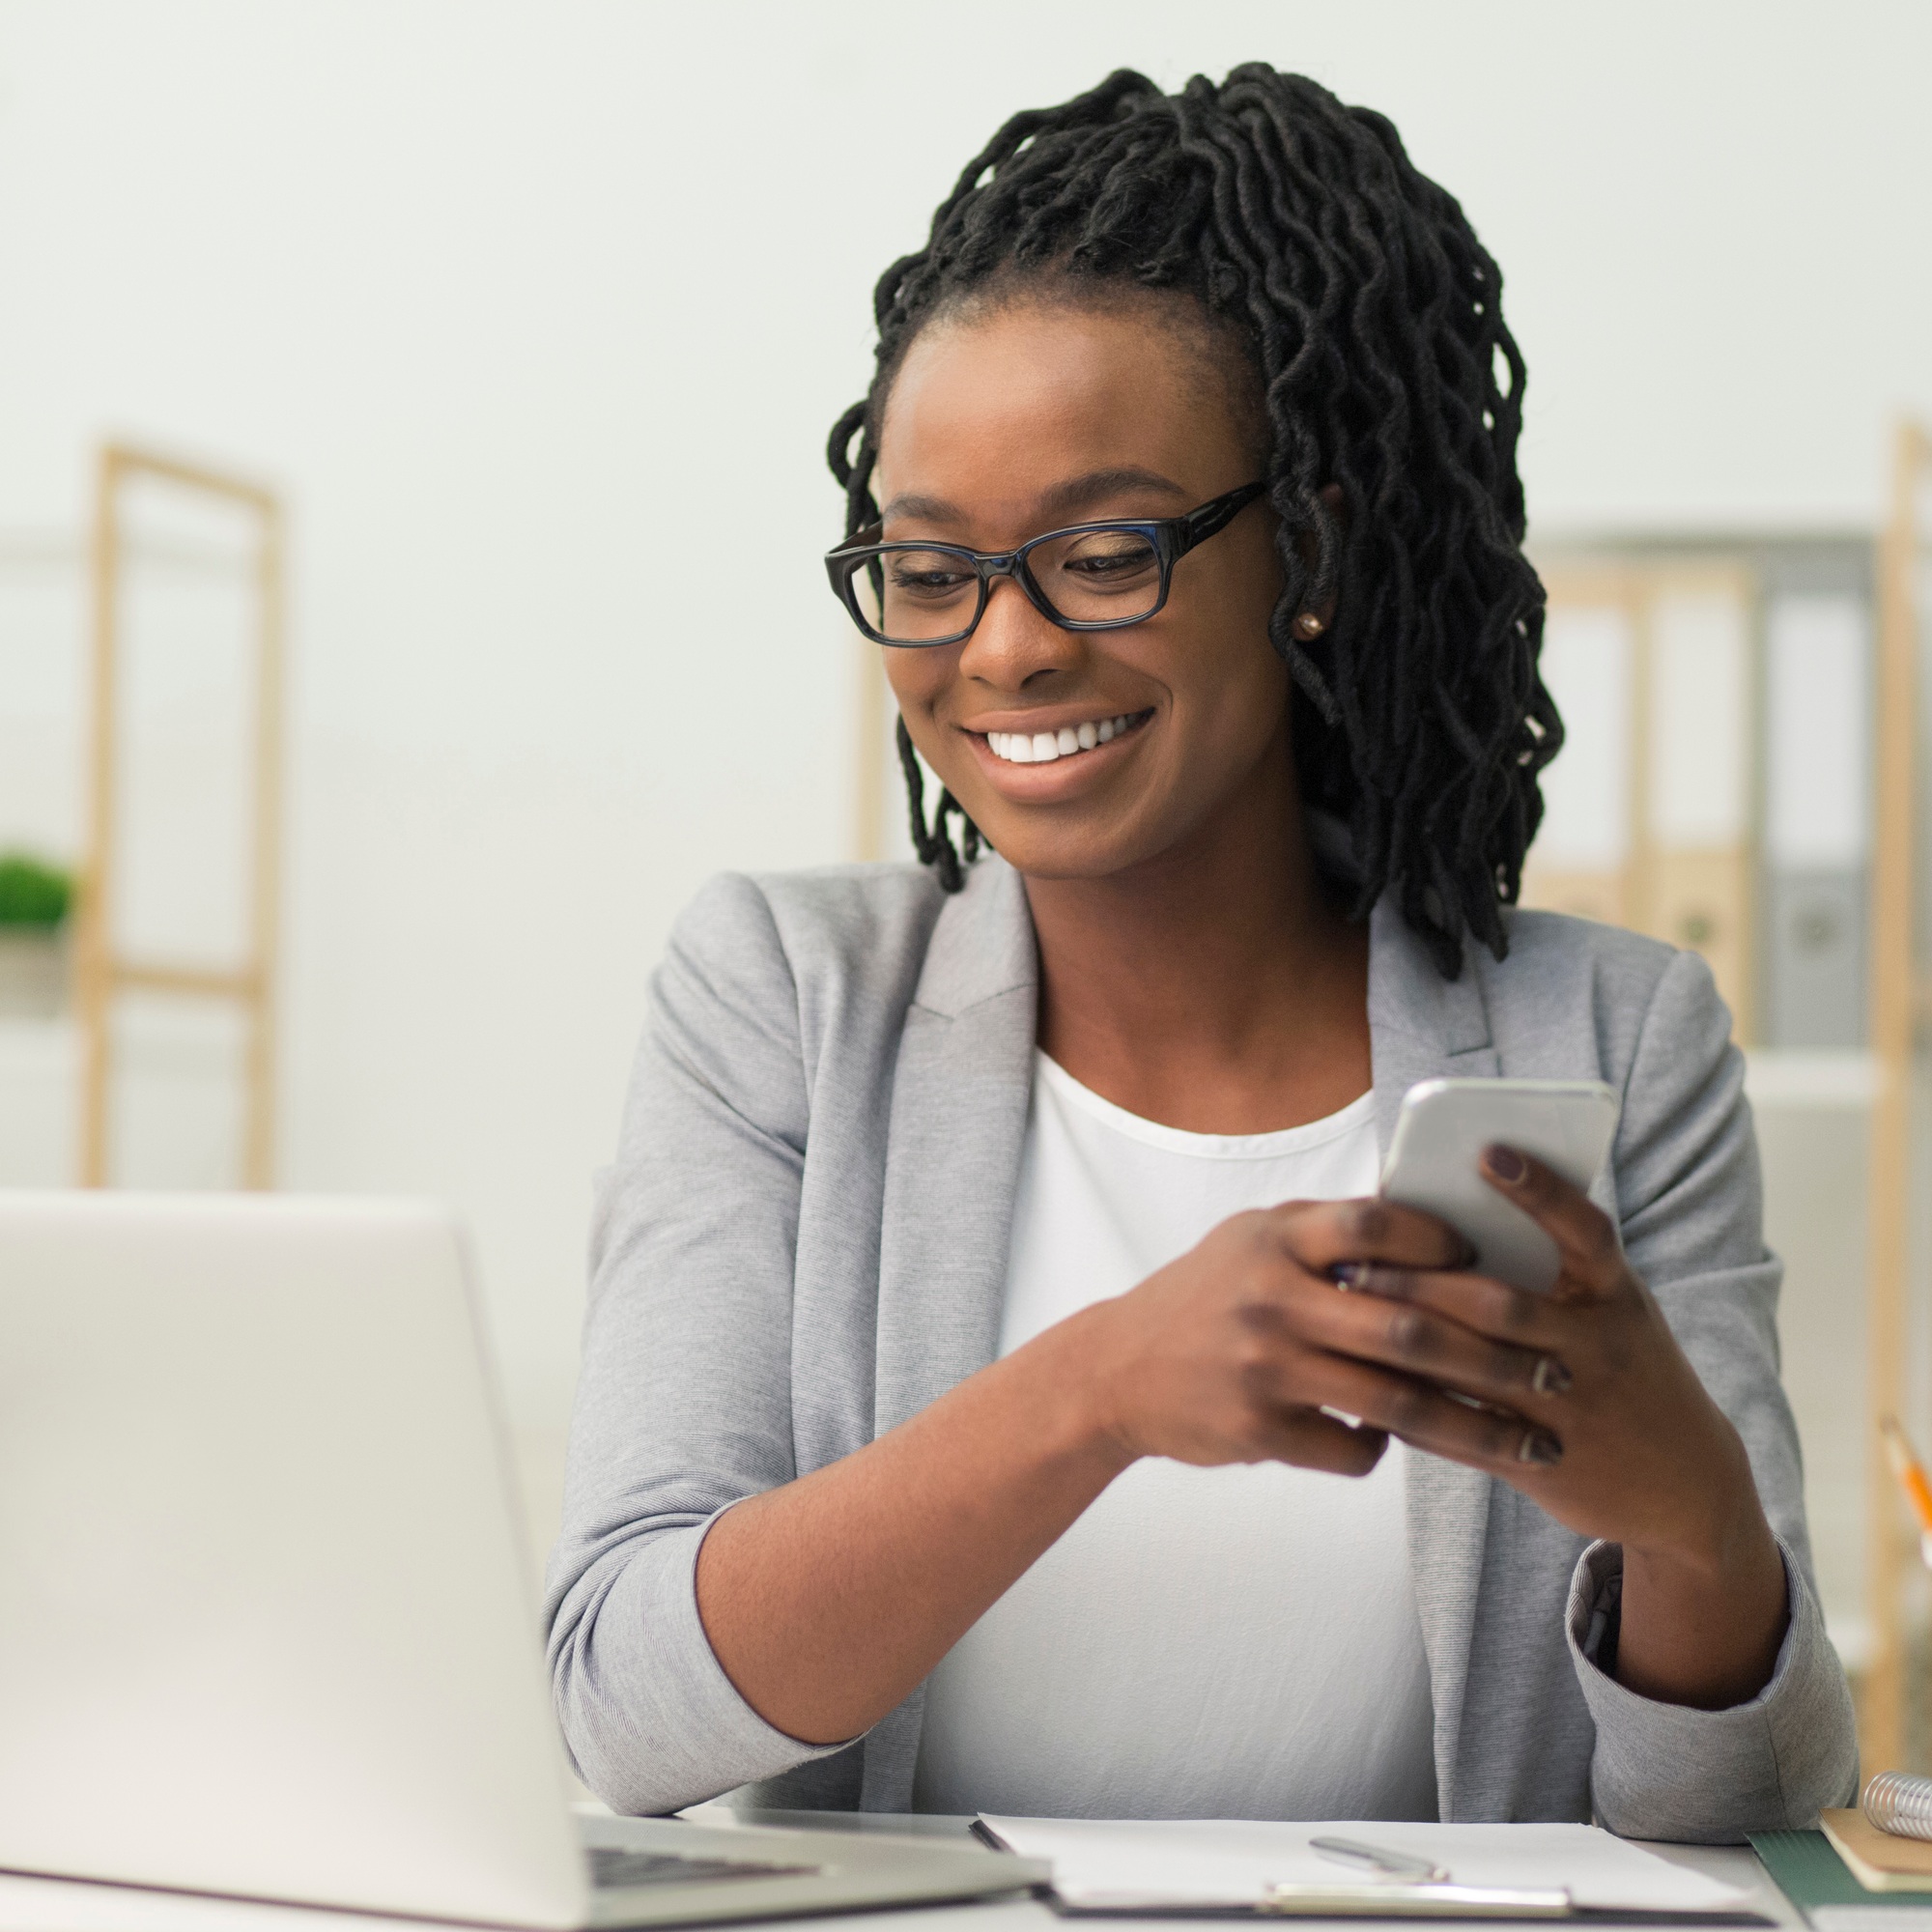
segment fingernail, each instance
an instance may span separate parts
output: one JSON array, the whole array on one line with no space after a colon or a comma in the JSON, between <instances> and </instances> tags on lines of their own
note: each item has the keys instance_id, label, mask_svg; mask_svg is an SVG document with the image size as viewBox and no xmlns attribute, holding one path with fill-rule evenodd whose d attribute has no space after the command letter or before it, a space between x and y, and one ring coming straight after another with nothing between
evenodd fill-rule
<instances>
[{"instance_id":1,"label":"fingernail","mask_svg":"<svg viewBox=\"0 0 1932 1932\"><path fill-rule=\"evenodd\" d=\"M1560 1463L1563 1458L1563 1445L1547 1431L1533 1428L1525 1431L1518 1451L1518 1461L1550 1467Z\"/></svg>"},{"instance_id":2,"label":"fingernail","mask_svg":"<svg viewBox=\"0 0 1932 1932\"><path fill-rule=\"evenodd\" d=\"M1540 1358L1531 1377L1531 1386L1538 1394L1560 1395L1568 1391L1572 1385L1573 1378L1566 1365L1555 1358L1547 1355Z\"/></svg>"},{"instance_id":3,"label":"fingernail","mask_svg":"<svg viewBox=\"0 0 1932 1932\"><path fill-rule=\"evenodd\" d=\"M1365 1285L1369 1276L1369 1264L1350 1261L1333 1264L1327 1271L1330 1279L1339 1287L1345 1290L1355 1290Z\"/></svg>"},{"instance_id":4,"label":"fingernail","mask_svg":"<svg viewBox=\"0 0 1932 1932\"><path fill-rule=\"evenodd\" d=\"M1498 1179L1508 1183L1520 1182L1526 1175L1526 1166L1521 1156L1510 1148L1497 1144L1486 1148L1483 1158L1488 1170Z\"/></svg>"}]
</instances>

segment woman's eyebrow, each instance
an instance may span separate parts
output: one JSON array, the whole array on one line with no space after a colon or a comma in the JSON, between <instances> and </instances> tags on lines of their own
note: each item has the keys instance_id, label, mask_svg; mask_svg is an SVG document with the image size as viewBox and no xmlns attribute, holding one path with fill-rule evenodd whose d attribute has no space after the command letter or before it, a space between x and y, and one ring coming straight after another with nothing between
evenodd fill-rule
<instances>
[{"instance_id":1,"label":"woman's eyebrow","mask_svg":"<svg viewBox=\"0 0 1932 1932\"><path fill-rule=\"evenodd\" d=\"M1129 490L1153 490L1180 499L1189 494L1179 483L1157 472L1140 467L1119 467L1087 473L1051 487L1036 498L1042 529L1051 522L1077 517L1083 511ZM905 493L893 497L880 512L885 519L907 518L938 524L957 524L967 520L964 511L947 499L916 493Z\"/></svg>"},{"instance_id":2,"label":"woman's eyebrow","mask_svg":"<svg viewBox=\"0 0 1932 1932\"><path fill-rule=\"evenodd\" d=\"M886 502L880 513L882 519L910 518L923 522L941 524L957 523L963 520L963 514L957 507L945 499L914 493L901 493Z\"/></svg>"},{"instance_id":3,"label":"woman's eyebrow","mask_svg":"<svg viewBox=\"0 0 1932 1932\"><path fill-rule=\"evenodd\" d=\"M1188 494L1180 485L1156 471L1137 467L1122 467L1091 472L1046 491L1039 500L1042 515L1054 518L1072 517L1126 491L1152 490L1179 498Z\"/></svg>"}]
</instances>

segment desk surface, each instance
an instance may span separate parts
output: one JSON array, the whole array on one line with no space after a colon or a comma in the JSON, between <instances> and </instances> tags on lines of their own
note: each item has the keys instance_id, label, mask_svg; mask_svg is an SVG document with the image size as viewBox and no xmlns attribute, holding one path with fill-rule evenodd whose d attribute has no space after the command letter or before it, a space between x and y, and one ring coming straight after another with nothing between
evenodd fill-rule
<instances>
[{"instance_id":1,"label":"desk surface","mask_svg":"<svg viewBox=\"0 0 1932 1932\"><path fill-rule=\"evenodd\" d=\"M140 1890L134 1889L0 1874L0 1932L426 1932L424 1921ZM821 1932L1067 1932L1067 1923L1033 1898L989 1903L857 1914L781 1922ZM1783 1928L1803 1928L1804 1922L1771 1882L1748 1848L1658 1845L1651 1848L1667 1858L1756 1892L1755 1906ZM930 1835L962 1832L969 1821L939 1818L770 1811L737 1815L745 1822L837 1830L854 1829ZM1352 1919L1345 1921L1294 1920L1294 1927L1333 1924L1339 1932L1364 1932L1386 1921ZM1137 1919L1133 1932L1167 1923L1202 1932L1202 1921ZM705 1823L730 1822L704 1806L697 1815ZM1401 1932L1416 1932L1412 1920Z\"/></svg>"}]
</instances>

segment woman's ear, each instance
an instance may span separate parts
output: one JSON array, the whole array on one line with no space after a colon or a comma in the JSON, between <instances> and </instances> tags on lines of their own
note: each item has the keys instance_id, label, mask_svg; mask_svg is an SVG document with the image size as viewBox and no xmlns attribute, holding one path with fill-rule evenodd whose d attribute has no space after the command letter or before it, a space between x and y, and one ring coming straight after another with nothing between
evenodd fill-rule
<instances>
[{"instance_id":1,"label":"woman's ear","mask_svg":"<svg viewBox=\"0 0 1932 1932\"><path fill-rule=\"evenodd\" d=\"M1331 596L1315 609L1298 613L1296 620L1297 633L1311 639L1321 635L1333 625L1337 600ZM1346 532L1349 521L1345 497L1338 484L1332 482L1318 492L1322 504ZM1319 544L1313 531L1304 531L1296 538L1297 548L1306 566L1313 571L1319 559Z\"/></svg>"}]
</instances>

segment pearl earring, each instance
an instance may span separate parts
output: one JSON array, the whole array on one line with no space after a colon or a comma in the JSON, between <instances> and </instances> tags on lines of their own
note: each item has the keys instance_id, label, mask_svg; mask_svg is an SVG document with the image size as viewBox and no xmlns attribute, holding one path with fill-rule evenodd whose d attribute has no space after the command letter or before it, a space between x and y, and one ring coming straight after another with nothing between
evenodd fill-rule
<instances>
[{"instance_id":1,"label":"pearl earring","mask_svg":"<svg viewBox=\"0 0 1932 1932\"><path fill-rule=\"evenodd\" d=\"M1314 612L1304 611L1294 619L1293 628L1297 635L1305 640L1312 640L1321 636L1325 628L1323 620Z\"/></svg>"}]
</instances>

